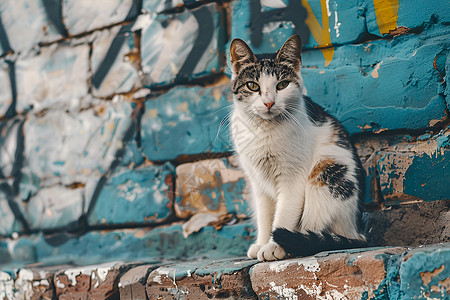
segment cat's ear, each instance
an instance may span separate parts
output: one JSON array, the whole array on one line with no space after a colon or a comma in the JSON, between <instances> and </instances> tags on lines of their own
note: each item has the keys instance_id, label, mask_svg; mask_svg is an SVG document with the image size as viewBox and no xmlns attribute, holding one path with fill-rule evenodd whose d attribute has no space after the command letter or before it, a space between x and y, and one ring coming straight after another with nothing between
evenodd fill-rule
<instances>
[{"instance_id":1,"label":"cat's ear","mask_svg":"<svg viewBox=\"0 0 450 300\"><path fill-rule=\"evenodd\" d=\"M248 63L252 63L256 61L256 57L250 48L243 40L236 38L231 42L230 49L230 59L232 67L232 71L235 73L239 72L239 71L244 64Z\"/></svg>"},{"instance_id":2,"label":"cat's ear","mask_svg":"<svg viewBox=\"0 0 450 300\"><path fill-rule=\"evenodd\" d=\"M294 35L289 37L278 52L276 58L278 62L286 62L292 65L297 72L300 70L301 64L301 48L302 46L300 37L298 35Z\"/></svg>"}]
</instances>

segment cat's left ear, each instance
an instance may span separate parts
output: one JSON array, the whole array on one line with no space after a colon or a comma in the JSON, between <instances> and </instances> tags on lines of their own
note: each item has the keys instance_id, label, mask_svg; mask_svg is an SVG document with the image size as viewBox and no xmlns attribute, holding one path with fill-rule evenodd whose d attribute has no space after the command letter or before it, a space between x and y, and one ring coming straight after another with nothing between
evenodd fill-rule
<instances>
[{"instance_id":1,"label":"cat's left ear","mask_svg":"<svg viewBox=\"0 0 450 300\"><path fill-rule=\"evenodd\" d=\"M300 69L301 65L301 48L302 46L300 37L298 35L294 35L289 37L277 53L276 58L278 62L286 62L292 65L297 73Z\"/></svg>"}]
</instances>

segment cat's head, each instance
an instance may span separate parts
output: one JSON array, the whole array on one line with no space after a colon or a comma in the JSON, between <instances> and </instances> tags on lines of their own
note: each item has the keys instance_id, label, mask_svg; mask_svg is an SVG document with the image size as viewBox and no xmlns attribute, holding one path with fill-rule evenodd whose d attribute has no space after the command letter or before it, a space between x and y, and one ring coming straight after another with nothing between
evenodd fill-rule
<instances>
[{"instance_id":1,"label":"cat's head","mask_svg":"<svg viewBox=\"0 0 450 300\"><path fill-rule=\"evenodd\" d=\"M263 119L268 120L274 119L284 115L291 110L293 110L301 97L303 88L303 81L300 74L301 62L301 41L299 35L292 35L284 44L279 51L273 54L254 54L248 45L240 39L235 39L231 42L230 51L230 56L232 75L232 84L231 88L234 94L236 108L252 116L258 116Z\"/></svg>"}]
</instances>

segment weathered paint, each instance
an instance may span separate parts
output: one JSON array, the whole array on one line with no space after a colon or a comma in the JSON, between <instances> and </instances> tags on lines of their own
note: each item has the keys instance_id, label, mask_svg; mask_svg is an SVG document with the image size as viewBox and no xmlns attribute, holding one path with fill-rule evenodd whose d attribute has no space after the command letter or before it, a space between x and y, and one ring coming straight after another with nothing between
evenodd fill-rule
<instances>
[{"instance_id":1,"label":"weathered paint","mask_svg":"<svg viewBox=\"0 0 450 300\"><path fill-rule=\"evenodd\" d=\"M125 21L129 21L138 16L138 8L137 4L138 0L114 0L107 3L101 1L97 2L89 2L73 0L63 0L63 17L64 23L70 34L75 35L101 28Z\"/></svg>"},{"instance_id":2,"label":"weathered paint","mask_svg":"<svg viewBox=\"0 0 450 300\"><path fill-rule=\"evenodd\" d=\"M0 59L0 118L2 118L7 112L13 103L12 91L10 79L10 70L9 66L5 61L4 59Z\"/></svg>"},{"instance_id":3,"label":"weathered paint","mask_svg":"<svg viewBox=\"0 0 450 300\"><path fill-rule=\"evenodd\" d=\"M223 51L225 36L222 12L220 8L213 3L191 11L187 10L180 13L165 15L161 14L156 17L152 14L140 16L147 19L143 23L141 43L142 68L144 76L144 86L149 87L178 83L185 83L191 79L221 71L223 67L223 61L219 54Z\"/></svg>"},{"instance_id":4,"label":"weathered paint","mask_svg":"<svg viewBox=\"0 0 450 300\"><path fill-rule=\"evenodd\" d=\"M119 290L121 299L127 299L146 300L147 298L145 289L147 281L148 274L154 269L158 267L158 265L146 264L148 265L144 265L132 268L121 276L118 285Z\"/></svg>"},{"instance_id":5,"label":"weathered paint","mask_svg":"<svg viewBox=\"0 0 450 300\"><path fill-rule=\"evenodd\" d=\"M231 150L228 131L226 126L221 124L222 120L226 123L226 116L231 110L232 101L229 92L228 82L225 84L210 88L194 87L177 87L155 99L148 99L145 104L145 113L142 118L141 130L142 144L142 149L147 158L151 160L167 160L174 159L181 155L192 154L199 154L207 152L223 152Z\"/></svg>"},{"instance_id":6,"label":"weathered paint","mask_svg":"<svg viewBox=\"0 0 450 300\"><path fill-rule=\"evenodd\" d=\"M326 110L339 119L350 133L366 131L376 132L380 130L405 129L417 129L432 126L438 121L446 117L446 108L445 97L443 93L444 84L441 80L439 72L433 67L433 61L445 48L449 47L447 31L437 30L438 31L405 37L398 37L391 41L385 40L372 41L365 44L347 45L335 49L335 58L327 68L323 68L324 61L322 55L316 51L305 52L302 59L303 65L302 73L307 93L316 102L326 108ZM393 116L386 119L386 115Z\"/></svg>"},{"instance_id":7,"label":"weathered paint","mask_svg":"<svg viewBox=\"0 0 450 300\"><path fill-rule=\"evenodd\" d=\"M83 212L84 189L80 188L69 189L59 185L46 188L40 188L34 196L27 203L25 209L25 213L31 229L46 229L62 227L77 221ZM60 200L64 198L64 202Z\"/></svg>"},{"instance_id":8,"label":"weathered paint","mask_svg":"<svg viewBox=\"0 0 450 300\"><path fill-rule=\"evenodd\" d=\"M403 201L429 201L443 199L450 199L450 188L448 184L447 176L450 157L450 152L448 143L450 131L446 130L426 140L419 140L414 143L408 142L400 142L387 149L383 149L377 153L377 171L379 175L379 184L386 204L394 204Z\"/></svg>"},{"instance_id":9,"label":"weathered paint","mask_svg":"<svg viewBox=\"0 0 450 300\"><path fill-rule=\"evenodd\" d=\"M441 25L447 23L450 19L450 8L439 0L435 0L419 3L413 3L394 0L385 1L375 0L369 0L365 2L367 8L366 19L368 33L380 36L387 34L400 27L404 27L407 29L422 29L428 25L435 24Z\"/></svg>"},{"instance_id":10,"label":"weathered paint","mask_svg":"<svg viewBox=\"0 0 450 300\"><path fill-rule=\"evenodd\" d=\"M77 114L57 111L50 111L43 116L30 116L24 125L25 145L24 153L25 157L24 172L33 179L38 179L37 186L47 186L57 183L68 185L78 182L85 184L94 178L100 177L109 167L114 158L116 151L124 146L122 140L132 121L131 117L132 109L130 104L124 102L118 103L104 102L101 104L93 107L93 109L84 111Z\"/></svg>"},{"instance_id":11,"label":"weathered paint","mask_svg":"<svg viewBox=\"0 0 450 300\"><path fill-rule=\"evenodd\" d=\"M250 285L250 279L248 273L249 268L258 261L252 260L238 259L214 260L208 260L180 263L160 267L150 273L148 277L146 289L148 298L150 299L175 297L176 298L180 297L190 299L225 298L246 299L255 297Z\"/></svg>"},{"instance_id":12,"label":"weathered paint","mask_svg":"<svg viewBox=\"0 0 450 300\"><path fill-rule=\"evenodd\" d=\"M377 295L378 286L384 281L386 275L383 257L389 257L394 254L404 252L405 248L382 248L377 250L368 249L353 250L319 254L314 257L301 258L267 263L259 263L251 268L251 280L253 289L260 299L277 299L281 296L285 299L301 299L305 298L326 299L357 299L365 297L364 299L372 298Z\"/></svg>"},{"instance_id":13,"label":"weathered paint","mask_svg":"<svg viewBox=\"0 0 450 300\"><path fill-rule=\"evenodd\" d=\"M173 184L175 175L173 167L169 163L161 166L153 166L138 168L133 170L125 169L119 171L110 178L102 189L96 203L92 213L89 217L89 224L94 225L105 225L128 224L146 224L159 223L165 221L172 213L174 195Z\"/></svg>"},{"instance_id":14,"label":"weathered paint","mask_svg":"<svg viewBox=\"0 0 450 300\"><path fill-rule=\"evenodd\" d=\"M316 47L329 47L335 44L344 44L356 41L365 32L364 3L360 1L311 1L306 0L295 2L286 0L273 2L269 1L258 1L235 1L231 4L233 8L232 23L232 37L239 37L250 43L257 52L275 52L289 36L295 33L300 34L303 40L303 45L305 49ZM329 64L333 57L333 48L321 51Z\"/></svg>"},{"instance_id":15,"label":"weathered paint","mask_svg":"<svg viewBox=\"0 0 450 300\"><path fill-rule=\"evenodd\" d=\"M175 211L178 217L183 218L187 218L198 213L214 213L219 215L224 215L231 213L245 217L250 215L247 194L245 190L246 182L243 171L230 164L230 160L236 159L235 157L227 159L215 159L203 160L198 162L179 165L176 170L177 175L176 186L176 194Z\"/></svg>"},{"instance_id":16,"label":"weathered paint","mask_svg":"<svg viewBox=\"0 0 450 300\"><path fill-rule=\"evenodd\" d=\"M49 42L57 40L62 37L53 26L46 13L42 1L1 1L0 6L0 19L10 46L14 52L19 52L29 50L40 42ZM4 44L0 43L0 55L9 50L4 48Z\"/></svg>"},{"instance_id":17,"label":"weathered paint","mask_svg":"<svg viewBox=\"0 0 450 300\"><path fill-rule=\"evenodd\" d=\"M226 226L218 230L211 226L205 227L197 233L191 235L187 238L183 237L182 225L178 223L158 227L154 229L145 228L102 231L92 231L80 236L58 233L54 235L46 236L39 234L21 238L17 241L6 238L8 252L14 264L20 264L37 261L50 265L61 264L70 261L75 261L79 264L94 264L114 260L134 261L138 260L185 259L194 257L199 258L220 258L236 256L243 256L254 239L255 233L252 225L246 222Z\"/></svg>"},{"instance_id":18,"label":"weathered paint","mask_svg":"<svg viewBox=\"0 0 450 300\"><path fill-rule=\"evenodd\" d=\"M137 38L136 34L129 31L124 31L120 25L113 28L99 32L92 44L91 67L95 75L92 81L93 95L97 97L106 97L111 96L117 93L126 93L141 87L141 81L138 75L140 64L140 49L136 48ZM106 74L104 68L106 63L109 65ZM110 51L117 51L117 54L112 55Z\"/></svg>"},{"instance_id":19,"label":"weathered paint","mask_svg":"<svg viewBox=\"0 0 450 300\"><path fill-rule=\"evenodd\" d=\"M41 48L39 53L33 52L19 57L16 63L17 99L17 111L22 112L30 110L37 112L49 109L78 109L82 98L87 97L88 91L89 55L89 46L86 44L79 44L75 43L52 44L51 46Z\"/></svg>"}]
</instances>

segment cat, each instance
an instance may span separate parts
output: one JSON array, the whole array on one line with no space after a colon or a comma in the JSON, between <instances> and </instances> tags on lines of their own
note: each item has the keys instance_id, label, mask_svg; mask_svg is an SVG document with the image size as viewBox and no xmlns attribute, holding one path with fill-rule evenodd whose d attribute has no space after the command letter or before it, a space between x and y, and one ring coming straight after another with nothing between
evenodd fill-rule
<instances>
[{"instance_id":1,"label":"cat","mask_svg":"<svg viewBox=\"0 0 450 300\"><path fill-rule=\"evenodd\" d=\"M361 163L347 133L339 122L304 94L304 87L301 72L301 40L297 34L288 38L280 50L273 54L254 54L248 45L241 39L234 39L230 44L231 80L231 90L233 94L233 109L231 119L231 134L234 148L251 187L251 204L256 216L257 234L256 242L250 246L247 254L249 258L256 258L261 261L270 261L283 259L289 256L308 256L322 251L366 247L366 239L362 231L361 204L363 197L364 178Z\"/></svg>"}]
</instances>

